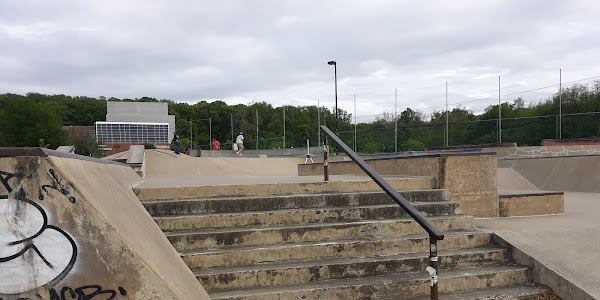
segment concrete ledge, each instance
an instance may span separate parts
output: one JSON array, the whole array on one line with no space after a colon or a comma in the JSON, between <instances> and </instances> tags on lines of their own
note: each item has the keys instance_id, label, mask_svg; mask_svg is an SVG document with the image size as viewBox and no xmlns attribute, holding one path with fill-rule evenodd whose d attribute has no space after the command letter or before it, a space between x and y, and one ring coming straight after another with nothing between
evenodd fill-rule
<instances>
[{"instance_id":1,"label":"concrete ledge","mask_svg":"<svg viewBox=\"0 0 600 300\"><path fill-rule=\"evenodd\" d=\"M266 157L299 157L306 156L308 152L307 148L301 147L297 148L275 149L252 149L252 143L248 144L245 144L245 148L243 151L243 155L246 157L259 157L262 155L266 155ZM236 151L230 150L200 150L197 156L206 157L237 157ZM323 147L310 147L310 154L314 157L323 155Z\"/></svg>"},{"instance_id":2,"label":"concrete ledge","mask_svg":"<svg viewBox=\"0 0 600 300\"><path fill-rule=\"evenodd\" d=\"M368 165L381 175L429 176L435 179L435 188L447 189L450 201L461 202L464 214L479 217L498 217L497 176L497 161L495 153L485 152L487 153L450 153L405 157L394 157L365 160ZM329 162L329 175L360 174L365 174L353 161ZM306 165L298 165L298 176L323 174L323 163L317 163Z\"/></svg>"},{"instance_id":3,"label":"concrete ledge","mask_svg":"<svg viewBox=\"0 0 600 300\"><path fill-rule=\"evenodd\" d=\"M543 192L541 193L504 194L499 195L499 217L524 216L544 215L553 214L564 214L564 192Z\"/></svg>"},{"instance_id":4,"label":"concrete ledge","mask_svg":"<svg viewBox=\"0 0 600 300\"><path fill-rule=\"evenodd\" d=\"M67 153L74 153L75 149L75 147L73 146L60 146L55 150L57 151Z\"/></svg>"},{"instance_id":5,"label":"concrete ledge","mask_svg":"<svg viewBox=\"0 0 600 300\"><path fill-rule=\"evenodd\" d=\"M141 188L134 188L134 192L141 201L149 201L179 199L193 199L215 197L243 197L277 195L312 194L326 193L361 192L381 191L381 188L373 181L369 178L368 180L351 180L322 182L296 183L251 184L245 185L223 185L183 187ZM386 177L386 181L397 190L432 189L434 184L434 179L430 177L422 177L418 178L410 177L387 179Z\"/></svg>"},{"instance_id":6,"label":"concrete ledge","mask_svg":"<svg viewBox=\"0 0 600 300\"><path fill-rule=\"evenodd\" d=\"M588 293L571 281L567 279L556 271L545 265L528 254L521 249L515 246L497 234L493 233L492 238L494 243L502 247L508 248L511 254L512 259L515 263L526 266L530 269L530 276L533 281L537 283L543 284L549 287L559 296L563 299L592 300L597 299ZM582 272L594 272L591 270L582 270Z\"/></svg>"}]
</instances>

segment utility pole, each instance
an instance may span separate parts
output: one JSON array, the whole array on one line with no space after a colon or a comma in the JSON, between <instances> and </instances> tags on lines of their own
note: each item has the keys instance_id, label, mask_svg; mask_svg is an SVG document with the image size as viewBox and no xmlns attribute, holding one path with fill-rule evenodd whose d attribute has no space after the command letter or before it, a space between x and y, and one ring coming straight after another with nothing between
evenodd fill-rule
<instances>
[{"instance_id":1,"label":"utility pole","mask_svg":"<svg viewBox=\"0 0 600 300\"><path fill-rule=\"evenodd\" d=\"M320 146L320 132L321 134L320 127L320 106L319 99L317 100L318 102L317 106L318 120L318 132L317 136L318 140L317 146Z\"/></svg>"},{"instance_id":2,"label":"utility pole","mask_svg":"<svg viewBox=\"0 0 600 300\"><path fill-rule=\"evenodd\" d=\"M395 112L394 116L395 124L394 136L395 144L394 152L397 153L398 151L397 131L397 119L398 121L397 114L397 88L395 88Z\"/></svg>"},{"instance_id":3,"label":"utility pole","mask_svg":"<svg viewBox=\"0 0 600 300\"><path fill-rule=\"evenodd\" d=\"M448 83L446 80L446 121L445 140L445 146L449 146L449 133L448 135L449 127L449 121L448 102Z\"/></svg>"},{"instance_id":4,"label":"utility pole","mask_svg":"<svg viewBox=\"0 0 600 300\"><path fill-rule=\"evenodd\" d=\"M559 69L559 139L562 139L562 69Z\"/></svg>"},{"instance_id":5,"label":"utility pole","mask_svg":"<svg viewBox=\"0 0 600 300\"><path fill-rule=\"evenodd\" d=\"M498 84L498 98L499 106L498 104L499 112L498 133L498 139L499 143L502 143L502 136L501 117L501 80L500 82L501 78L502 77L498 76L499 81Z\"/></svg>"}]
</instances>

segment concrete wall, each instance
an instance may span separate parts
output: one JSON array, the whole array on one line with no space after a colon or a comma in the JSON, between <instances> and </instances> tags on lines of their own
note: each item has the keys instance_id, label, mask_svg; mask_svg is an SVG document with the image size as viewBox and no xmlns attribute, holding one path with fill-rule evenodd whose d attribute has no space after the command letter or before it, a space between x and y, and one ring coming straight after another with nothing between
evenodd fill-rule
<instances>
[{"instance_id":1,"label":"concrete wall","mask_svg":"<svg viewBox=\"0 0 600 300\"><path fill-rule=\"evenodd\" d=\"M542 146L559 146L580 145L600 145L600 139L596 138L583 138L581 139L543 139L542 142Z\"/></svg>"},{"instance_id":2,"label":"concrete wall","mask_svg":"<svg viewBox=\"0 0 600 300\"><path fill-rule=\"evenodd\" d=\"M433 177L437 188L448 189L449 200L461 202L464 214L480 217L498 217L497 168L497 160L494 153L478 153L474 154L445 154L376 159L366 161L379 175L393 175L426 176ZM329 174L333 175L352 174L365 174L353 161L347 162L329 162ZM298 176L323 174L323 163L298 165Z\"/></svg>"},{"instance_id":3,"label":"concrete wall","mask_svg":"<svg viewBox=\"0 0 600 300\"><path fill-rule=\"evenodd\" d=\"M498 159L498 166L502 168L510 168L515 171L540 190L553 191L591 192L596 193L600 192L600 155L590 155L586 156L572 156L556 157L536 158Z\"/></svg>"},{"instance_id":4,"label":"concrete wall","mask_svg":"<svg viewBox=\"0 0 600 300\"><path fill-rule=\"evenodd\" d=\"M206 293L136 197L130 188L141 180L129 167L118 164L79 159L50 155L38 149L34 155L7 157L7 152L0 148L0 216L0 285L0 298L5 300L14 299L91 299L96 297L104 299L210 299Z\"/></svg>"},{"instance_id":5,"label":"concrete wall","mask_svg":"<svg viewBox=\"0 0 600 300\"><path fill-rule=\"evenodd\" d=\"M258 157L262 156L273 157L289 156L298 157L307 156L307 148L297 148L275 149L252 149L253 144L245 144L245 148L246 147L243 151L243 155L247 157ZM237 156L236 152L232 150L201 150L199 156L204 157L233 157ZM317 156L323 156L323 147L310 147L310 154Z\"/></svg>"},{"instance_id":6,"label":"concrete wall","mask_svg":"<svg viewBox=\"0 0 600 300\"><path fill-rule=\"evenodd\" d=\"M499 198L499 217L525 216L530 216L554 214L564 214L564 192L550 192L548 193L528 193L522 194L500 195Z\"/></svg>"}]
</instances>

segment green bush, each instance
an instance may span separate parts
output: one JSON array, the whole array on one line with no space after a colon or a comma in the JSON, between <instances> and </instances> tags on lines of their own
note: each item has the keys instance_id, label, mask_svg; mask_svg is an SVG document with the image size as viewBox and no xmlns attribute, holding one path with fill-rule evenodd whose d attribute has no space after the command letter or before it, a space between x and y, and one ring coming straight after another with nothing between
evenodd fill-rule
<instances>
[{"instance_id":1,"label":"green bush","mask_svg":"<svg viewBox=\"0 0 600 300\"><path fill-rule=\"evenodd\" d=\"M425 148L424 144L422 142L412 139L408 139L407 141L401 144L401 146L400 146L402 151L423 151Z\"/></svg>"}]
</instances>

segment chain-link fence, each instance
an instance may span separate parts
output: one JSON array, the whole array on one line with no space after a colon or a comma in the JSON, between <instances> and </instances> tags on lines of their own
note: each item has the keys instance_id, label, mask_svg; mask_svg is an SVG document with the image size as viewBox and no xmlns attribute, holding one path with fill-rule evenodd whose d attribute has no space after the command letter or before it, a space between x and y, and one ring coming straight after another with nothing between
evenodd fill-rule
<instances>
[{"instance_id":1,"label":"chain-link fence","mask_svg":"<svg viewBox=\"0 0 600 300\"><path fill-rule=\"evenodd\" d=\"M565 114L561 117L557 115L514 118L501 119L502 128L501 132L502 142L514 142L521 146L531 146L540 145L543 139L558 139L562 130L562 139L577 138L595 138L600 136L600 113ZM427 125L404 126L397 126L397 145L394 136L396 128L382 128L352 131L342 131L338 133L341 140L359 153L384 153L388 152L422 150L426 147L439 146L444 146L446 137L446 124L425 124ZM498 119L448 123L448 146L498 143ZM250 140L244 142L246 149L276 149L283 148L283 137L266 139ZM306 147L306 138L292 138L286 137L286 148ZM308 137L310 147L317 146L318 142L323 143L322 137L318 138L316 134ZM224 150L232 150L232 143L223 143L220 148ZM210 145L200 145L201 150L208 150Z\"/></svg>"}]
</instances>

